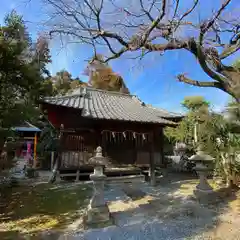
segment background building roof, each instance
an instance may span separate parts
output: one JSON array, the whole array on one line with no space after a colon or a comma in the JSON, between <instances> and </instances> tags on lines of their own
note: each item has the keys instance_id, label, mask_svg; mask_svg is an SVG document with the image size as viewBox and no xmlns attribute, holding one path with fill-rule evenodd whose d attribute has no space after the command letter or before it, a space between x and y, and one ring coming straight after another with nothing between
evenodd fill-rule
<instances>
[{"instance_id":1,"label":"background building roof","mask_svg":"<svg viewBox=\"0 0 240 240\"><path fill-rule=\"evenodd\" d=\"M29 132L41 132L41 130L35 126L30 123L26 121L22 124L22 125L10 128L14 131Z\"/></svg>"}]
</instances>

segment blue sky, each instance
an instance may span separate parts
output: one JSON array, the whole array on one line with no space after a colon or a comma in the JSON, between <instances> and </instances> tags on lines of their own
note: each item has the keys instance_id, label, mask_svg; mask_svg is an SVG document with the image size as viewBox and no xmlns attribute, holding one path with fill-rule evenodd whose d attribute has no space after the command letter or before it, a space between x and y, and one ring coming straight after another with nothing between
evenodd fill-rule
<instances>
[{"instance_id":1,"label":"blue sky","mask_svg":"<svg viewBox=\"0 0 240 240\"><path fill-rule=\"evenodd\" d=\"M184 50L179 51L167 52L162 56L156 53L151 54L146 58L140 62L133 60L127 60L123 58L115 60L110 63L114 70L122 75L126 82L131 92L138 95L143 101L168 110L179 112L183 110L180 103L185 96L196 95L201 95L211 102L216 110L220 110L225 106L229 99L228 95L217 89L209 88L200 88L191 86L177 82L176 75L180 73L186 73L190 78L198 80L206 80L210 78L203 72L192 55ZM85 81L88 77L81 75L86 65L86 60L92 56L92 51L89 46L79 45L74 45L62 47L59 40L55 40L50 43L52 59L52 64L48 66L52 74L60 70L65 69L73 74L73 76L78 76ZM40 25L36 25L37 21L47 19L46 12L40 11L41 7L38 0L26 1L28 0L2 0L0 11L0 23L2 22L4 15L12 9L16 9L19 13L23 15L28 27L29 32L31 33L33 38L36 38L38 32L42 30ZM221 0L216 0L212 1L206 0L202 0L206 9L211 8L214 2L221 2ZM230 7L240 7L238 0L235 0L235 4ZM227 61L233 61L236 56Z\"/></svg>"}]
</instances>

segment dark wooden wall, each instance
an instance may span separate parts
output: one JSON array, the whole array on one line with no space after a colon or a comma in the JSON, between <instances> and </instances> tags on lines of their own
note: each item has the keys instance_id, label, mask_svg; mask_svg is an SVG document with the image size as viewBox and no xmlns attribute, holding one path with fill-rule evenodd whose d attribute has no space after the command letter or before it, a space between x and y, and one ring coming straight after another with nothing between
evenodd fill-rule
<instances>
[{"instance_id":1,"label":"dark wooden wall","mask_svg":"<svg viewBox=\"0 0 240 240\"><path fill-rule=\"evenodd\" d=\"M43 105L43 109L47 109L49 119L55 127L59 127L62 123L64 126L64 130L62 144L62 151L83 151L83 149L93 154L94 150L99 144L103 149L104 155L110 157L115 164L149 164L151 151L153 151L154 159L156 163L162 163L163 155L163 126L161 125L122 121L104 120L85 118L81 117L81 112L77 109L72 109L51 105ZM111 131L116 133L114 137L111 132ZM127 136L122 136L125 131ZM143 141L143 133L146 139ZM136 136L132 133L136 132ZM72 129L76 132L71 132Z\"/></svg>"}]
</instances>

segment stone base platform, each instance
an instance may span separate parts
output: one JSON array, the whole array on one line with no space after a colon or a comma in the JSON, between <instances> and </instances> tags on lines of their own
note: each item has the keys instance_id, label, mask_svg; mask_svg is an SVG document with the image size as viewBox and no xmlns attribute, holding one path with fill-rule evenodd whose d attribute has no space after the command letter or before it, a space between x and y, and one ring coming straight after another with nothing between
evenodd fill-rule
<instances>
[{"instance_id":1,"label":"stone base platform","mask_svg":"<svg viewBox=\"0 0 240 240\"><path fill-rule=\"evenodd\" d=\"M194 194L196 198L200 203L207 204L213 204L218 202L227 197L231 195L231 189L227 188L220 188L222 189L206 191L197 189L193 191Z\"/></svg>"},{"instance_id":2,"label":"stone base platform","mask_svg":"<svg viewBox=\"0 0 240 240\"><path fill-rule=\"evenodd\" d=\"M91 207L91 205L89 205L87 209L86 214L84 217L84 224L85 228L96 228L103 227L111 225L113 225L113 223L112 219L110 215L109 209L107 205L99 207Z\"/></svg>"}]
</instances>

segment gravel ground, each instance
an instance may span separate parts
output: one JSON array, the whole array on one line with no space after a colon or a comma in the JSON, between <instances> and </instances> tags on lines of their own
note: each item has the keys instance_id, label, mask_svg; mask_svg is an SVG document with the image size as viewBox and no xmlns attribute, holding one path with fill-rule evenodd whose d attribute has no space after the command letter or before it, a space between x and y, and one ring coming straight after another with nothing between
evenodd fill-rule
<instances>
[{"instance_id":1,"label":"gravel ground","mask_svg":"<svg viewBox=\"0 0 240 240\"><path fill-rule=\"evenodd\" d=\"M217 207L214 206L210 207L203 206L196 202L179 191L179 187L182 182L175 182L161 185L154 188L145 183L135 184L129 187L139 188L147 194L145 198L133 201L125 194L121 186L107 187L105 197L109 204L110 210L114 219L114 226L100 229L93 229L76 233L68 238L62 238L58 239L93 240L136 240L180 240L184 239L193 240L204 239L221 240L240 240L240 216L236 213L225 212L218 210L226 207L223 203Z\"/></svg>"}]
</instances>

